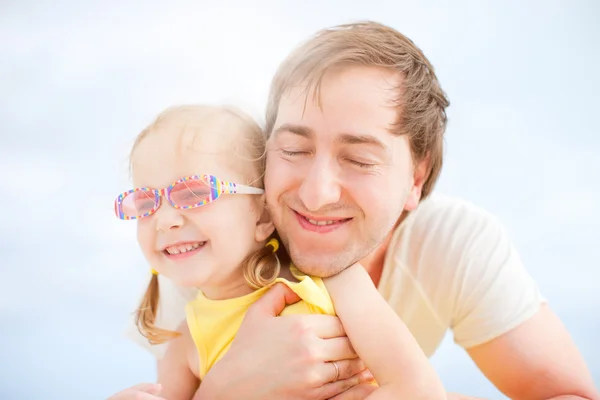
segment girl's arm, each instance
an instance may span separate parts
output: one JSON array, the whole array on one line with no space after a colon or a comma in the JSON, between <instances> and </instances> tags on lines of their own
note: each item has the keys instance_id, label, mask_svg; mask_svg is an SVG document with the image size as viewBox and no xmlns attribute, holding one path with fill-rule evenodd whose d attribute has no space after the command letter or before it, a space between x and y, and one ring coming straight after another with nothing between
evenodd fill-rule
<instances>
[{"instance_id":1,"label":"girl's arm","mask_svg":"<svg viewBox=\"0 0 600 400\"><path fill-rule=\"evenodd\" d=\"M367 399L446 399L446 393L438 376L409 330L379 293L368 274L360 264L355 264L337 275L324 280L326 286L334 303L335 310L354 349L373 375L379 386Z\"/></svg>"},{"instance_id":2,"label":"girl's arm","mask_svg":"<svg viewBox=\"0 0 600 400\"><path fill-rule=\"evenodd\" d=\"M169 400L191 400L200 384L200 381L191 368L192 362L195 362L198 358L193 356L195 353L195 347L186 322L185 321L180 324L177 330L182 335L169 341L168 346L163 358L157 361L158 370L157 377L157 382L162 385L162 390L159 395Z\"/></svg>"}]
</instances>

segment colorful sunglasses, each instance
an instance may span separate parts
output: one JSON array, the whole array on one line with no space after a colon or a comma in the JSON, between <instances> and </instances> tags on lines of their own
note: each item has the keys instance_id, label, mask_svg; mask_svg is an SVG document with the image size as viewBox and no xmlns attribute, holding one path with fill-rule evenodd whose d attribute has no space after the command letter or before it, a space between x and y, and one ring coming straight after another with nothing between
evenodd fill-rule
<instances>
[{"instance_id":1,"label":"colorful sunglasses","mask_svg":"<svg viewBox=\"0 0 600 400\"><path fill-rule=\"evenodd\" d=\"M200 207L216 200L223 194L260 194L265 193L263 189L220 180L212 175L205 174L181 178L168 187L163 189L141 188L132 189L119 195L115 201L115 213L118 218L124 220L131 220L145 218L156 212L161 204L161 197L165 197L172 206L177 209L190 209Z\"/></svg>"}]
</instances>

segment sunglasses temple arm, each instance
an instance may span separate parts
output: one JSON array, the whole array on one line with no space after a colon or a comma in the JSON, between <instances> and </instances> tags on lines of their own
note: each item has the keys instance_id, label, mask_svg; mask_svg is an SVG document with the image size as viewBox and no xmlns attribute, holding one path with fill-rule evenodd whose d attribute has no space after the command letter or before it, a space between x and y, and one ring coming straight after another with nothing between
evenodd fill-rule
<instances>
[{"instance_id":1,"label":"sunglasses temple arm","mask_svg":"<svg viewBox=\"0 0 600 400\"><path fill-rule=\"evenodd\" d=\"M260 188L253 187L244 185L238 185L240 184L236 185L236 193L239 194L263 194L264 190Z\"/></svg>"}]
</instances>

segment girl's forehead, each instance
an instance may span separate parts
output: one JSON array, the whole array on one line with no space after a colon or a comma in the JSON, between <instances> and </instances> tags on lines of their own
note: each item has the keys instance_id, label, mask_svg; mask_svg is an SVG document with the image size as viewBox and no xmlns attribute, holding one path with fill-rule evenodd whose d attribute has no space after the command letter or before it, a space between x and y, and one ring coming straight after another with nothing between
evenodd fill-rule
<instances>
[{"instance_id":1,"label":"girl's forehead","mask_svg":"<svg viewBox=\"0 0 600 400\"><path fill-rule=\"evenodd\" d=\"M181 177L206 173L215 175L224 180L238 180L242 178L240 174L245 168L238 168L238 164L246 157L240 157L235 141L229 134L219 135L214 132L205 132L186 130L178 133L160 131L152 132L140 142L132 154L131 165L133 182L135 186L147 186L156 188L165 187Z\"/></svg>"}]
</instances>

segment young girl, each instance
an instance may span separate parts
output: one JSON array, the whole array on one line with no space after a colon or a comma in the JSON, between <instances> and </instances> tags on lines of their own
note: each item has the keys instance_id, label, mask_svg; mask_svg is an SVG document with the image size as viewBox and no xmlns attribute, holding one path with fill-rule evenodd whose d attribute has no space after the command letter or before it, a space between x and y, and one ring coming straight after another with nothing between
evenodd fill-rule
<instances>
[{"instance_id":1,"label":"young girl","mask_svg":"<svg viewBox=\"0 0 600 400\"><path fill-rule=\"evenodd\" d=\"M226 107L184 106L166 110L138 136L131 152L132 177L136 188L119 195L115 202L115 213L123 220L137 220L139 245L151 267L152 278L137 312L137 322L141 333L154 345L177 337L183 349L180 363L188 373L160 371L158 379L162 386L161 396L171 400L190 400L207 372L227 351L249 306L259 298L276 282L283 282L299 295L301 301L287 307L282 314L315 313L338 315L351 342L380 385L368 399L393 398L445 398L445 393L437 376L407 329L380 296L364 269L357 264L330 278L323 279L304 275L285 259L285 252L279 246L270 217L263 204L262 176L264 171L265 139L259 127L244 114ZM198 288L198 296L186 306L186 319L175 333L154 325L159 297L158 273L173 280L176 285Z\"/></svg>"}]
</instances>

